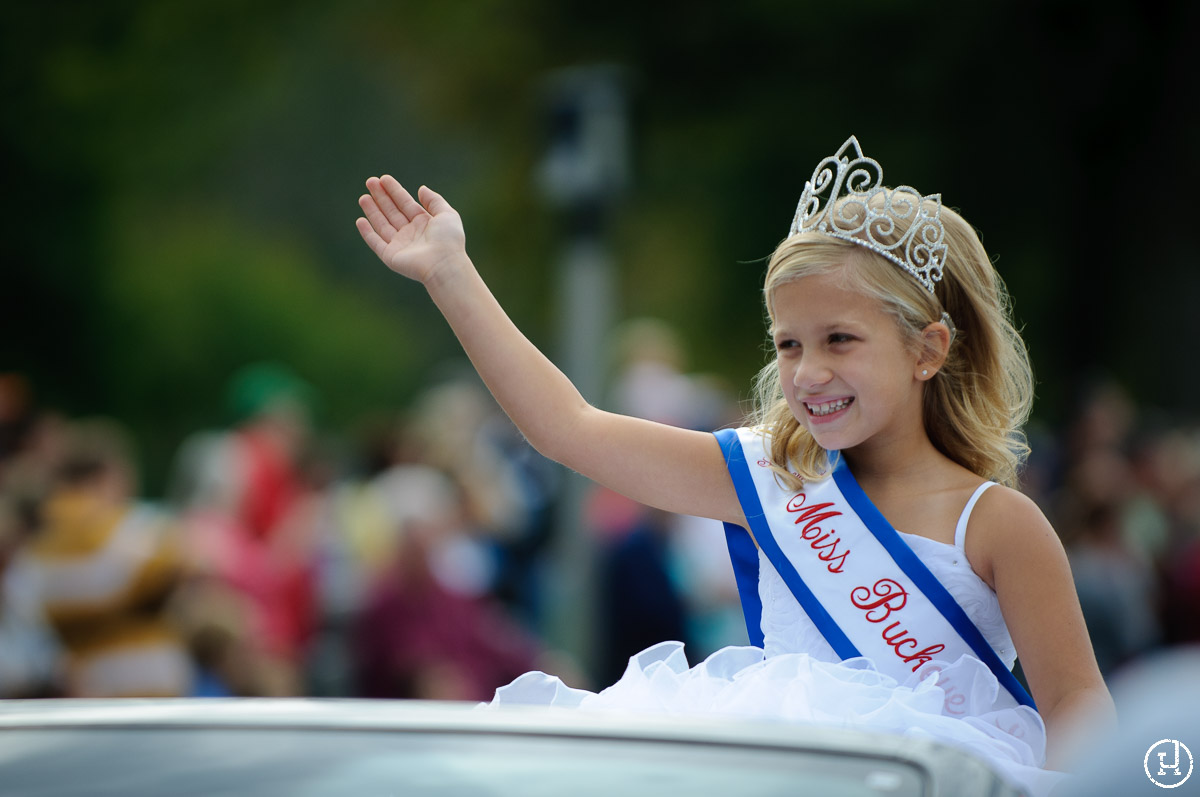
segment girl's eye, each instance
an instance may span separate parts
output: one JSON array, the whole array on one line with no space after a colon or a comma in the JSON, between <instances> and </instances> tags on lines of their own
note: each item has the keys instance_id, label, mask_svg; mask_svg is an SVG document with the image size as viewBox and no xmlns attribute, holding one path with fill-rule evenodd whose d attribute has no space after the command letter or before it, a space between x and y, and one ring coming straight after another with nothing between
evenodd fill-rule
<instances>
[{"instance_id":1,"label":"girl's eye","mask_svg":"<svg viewBox=\"0 0 1200 797\"><path fill-rule=\"evenodd\" d=\"M833 344L849 342L853 337L845 333L832 333L829 337L829 343Z\"/></svg>"},{"instance_id":2,"label":"girl's eye","mask_svg":"<svg viewBox=\"0 0 1200 797\"><path fill-rule=\"evenodd\" d=\"M776 345L777 350L782 351L796 348L800 345L796 340L786 339L777 342Z\"/></svg>"}]
</instances>

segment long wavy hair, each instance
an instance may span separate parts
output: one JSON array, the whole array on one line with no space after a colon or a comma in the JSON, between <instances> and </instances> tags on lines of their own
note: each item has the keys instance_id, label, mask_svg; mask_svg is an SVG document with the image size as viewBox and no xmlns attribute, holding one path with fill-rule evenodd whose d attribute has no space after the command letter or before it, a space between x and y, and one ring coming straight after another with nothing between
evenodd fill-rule
<instances>
[{"instance_id":1,"label":"long wavy hair","mask_svg":"<svg viewBox=\"0 0 1200 797\"><path fill-rule=\"evenodd\" d=\"M817 233L801 233L782 242L771 256L763 289L770 334L774 326L774 295L779 286L813 275L840 272L844 286L880 301L914 352L925 345L921 330L947 312L956 328L945 363L923 389L923 426L934 446L950 459L984 478L1016 487L1020 467L1029 451L1022 429L1033 404L1033 377L1027 350L1012 321L1010 297L973 228L956 211L941 208L947 246L943 275L933 295L899 266L858 244ZM827 468L827 455L786 405L776 356L760 371L755 384L755 403L752 422L770 432L770 458L782 482L797 490L804 481L820 478ZM904 225L896 224L896 240L905 233Z\"/></svg>"}]
</instances>

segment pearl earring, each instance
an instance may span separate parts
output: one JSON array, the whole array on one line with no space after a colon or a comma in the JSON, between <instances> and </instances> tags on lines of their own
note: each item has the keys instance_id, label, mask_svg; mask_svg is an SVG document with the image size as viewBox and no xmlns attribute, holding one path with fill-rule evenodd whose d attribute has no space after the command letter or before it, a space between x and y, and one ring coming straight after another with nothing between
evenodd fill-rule
<instances>
[{"instance_id":1,"label":"pearl earring","mask_svg":"<svg viewBox=\"0 0 1200 797\"><path fill-rule=\"evenodd\" d=\"M923 376L927 376L928 375L928 371L924 369L921 372Z\"/></svg>"}]
</instances>

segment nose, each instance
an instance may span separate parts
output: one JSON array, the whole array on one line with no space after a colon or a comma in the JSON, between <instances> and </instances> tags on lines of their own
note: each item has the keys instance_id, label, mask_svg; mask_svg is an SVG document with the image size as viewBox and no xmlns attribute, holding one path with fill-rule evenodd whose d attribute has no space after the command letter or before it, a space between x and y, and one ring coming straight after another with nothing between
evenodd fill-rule
<instances>
[{"instance_id":1,"label":"nose","mask_svg":"<svg viewBox=\"0 0 1200 797\"><path fill-rule=\"evenodd\" d=\"M832 371L826 360L817 353L806 352L795 365L792 375L793 386L798 389L809 392L829 382L832 377Z\"/></svg>"}]
</instances>

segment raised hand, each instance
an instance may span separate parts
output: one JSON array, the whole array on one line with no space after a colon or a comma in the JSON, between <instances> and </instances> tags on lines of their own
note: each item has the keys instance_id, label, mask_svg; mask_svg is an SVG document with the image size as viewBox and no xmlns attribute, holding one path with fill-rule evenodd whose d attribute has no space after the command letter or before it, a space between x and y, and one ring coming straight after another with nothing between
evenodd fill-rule
<instances>
[{"instance_id":1,"label":"raised hand","mask_svg":"<svg viewBox=\"0 0 1200 797\"><path fill-rule=\"evenodd\" d=\"M365 242L390 269L412 279L425 283L445 264L465 255L465 235L459 215L439 194L424 186L418 190L418 201L393 177L385 175L381 178L371 177L365 182L369 193L358 198L365 217L357 219L356 226Z\"/></svg>"}]
</instances>

